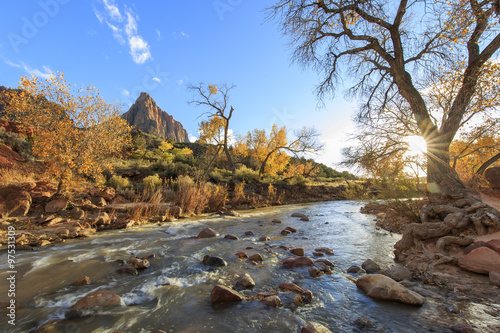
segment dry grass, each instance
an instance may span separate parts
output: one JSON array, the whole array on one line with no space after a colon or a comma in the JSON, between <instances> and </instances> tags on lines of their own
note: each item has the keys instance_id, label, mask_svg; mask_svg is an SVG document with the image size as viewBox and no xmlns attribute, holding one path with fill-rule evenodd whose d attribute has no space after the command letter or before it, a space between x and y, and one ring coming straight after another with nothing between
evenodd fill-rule
<instances>
[{"instance_id":1,"label":"dry grass","mask_svg":"<svg viewBox=\"0 0 500 333\"><path fill-rule=\"evenodd\" d=\"M240 182L242 183L236 183L235 186L232 197L231 204L233 208L240 206L240 205L247 200L246 196L244 192L245 185L246 185L245 181Z\"/></svg>"},{"instance_id":2,"label":"dry grass","mask_svg":"<svg viewBox=\"0 0 500 333\"><path fill-rule=\"evenodd\" d=\"M129 212L128 217L133 220L140 221L147 220L153 217L158 217L161 213L161 204L163 200L163 194L161 188L153 191L149 190L145 190L139 195L135 198L133 207L131 211Z\"/></svg>"},{"instance_id":3,"label":"dry grass","mask_svg":"<svg viewBox=\"0 0 500 333\"><path fill-rule=\"evenodd\" d=\"M7 185L24 183L31 182L36 182L37 178L34 172L22 170L14 168L0 168L0 185Z\"/></svg>"}]
</instances>

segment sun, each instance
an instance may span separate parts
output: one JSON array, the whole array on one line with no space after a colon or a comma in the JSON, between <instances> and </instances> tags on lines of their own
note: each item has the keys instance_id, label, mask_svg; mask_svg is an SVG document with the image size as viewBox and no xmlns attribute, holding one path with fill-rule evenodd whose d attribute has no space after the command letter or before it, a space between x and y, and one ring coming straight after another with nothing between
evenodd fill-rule
<instances>
[{"instance_id":1,"label":"sun","mask_svg":"<svg viewBox=\"0 0 500 333\"><path fill-rule=\"evenodd\" d=\"M408 153L411 155L417 155L425 153L427 150L427 145L423 137L419 136L410 136L406 138L409 145L409 149Z\"/></svg>"}]
</instances>

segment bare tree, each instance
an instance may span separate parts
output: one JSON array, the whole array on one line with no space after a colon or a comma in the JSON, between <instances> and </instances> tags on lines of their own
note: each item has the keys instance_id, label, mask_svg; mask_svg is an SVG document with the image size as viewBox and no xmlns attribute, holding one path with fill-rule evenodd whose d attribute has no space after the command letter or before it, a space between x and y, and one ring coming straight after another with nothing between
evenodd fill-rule
<instances>
[{"instance_id":1,"label":"bare tree","mask_svg":"<svg viewBox=\"0 0 500 333\"><path fill-rule=\"evenodd\" d=\"M270 18L280 21L283 33L289 37L294 48L293 60L305 66L312 66L324 75L318 87L318 95L322 98L334 92L343 64L351 76L359 79L350 92L365 97L360 114L367 117L383 109L395 94L401 95L407 102L420 133L428 142L428 181L440 194L451 195L464 188L456 173L449 165L449 147L463 120L477 86L481 70L487 61L496 54L500 46L500 35L497 28L498 16L495 12L495 0L431 1L347 0L343 1L317 0L282 0L269 9ZM460 79L460 87L453 99L449 111L439 124L435 121L421 92L429 73L439 72L441 68L451 68L461 63L463 69ZM375 102L375 96L379 96L379 103Z\"/></svg>"}]
</instances>

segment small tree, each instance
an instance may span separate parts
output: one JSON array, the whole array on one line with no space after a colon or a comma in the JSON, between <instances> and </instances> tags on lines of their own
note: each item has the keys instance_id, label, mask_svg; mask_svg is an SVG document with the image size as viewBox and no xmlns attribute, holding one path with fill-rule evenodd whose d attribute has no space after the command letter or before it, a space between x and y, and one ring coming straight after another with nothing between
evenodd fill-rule
<instances>
[{"instance_id":1,"label":"small tree","mask_svg":"<svg viewBox=\"0 0 500 333\"><path fill-rule=\"evenodd\" d=\"M110 158L121 153L130 140L130 129L126 121L119 116L122 112L121 107L115 104L109 104L99 96L98 90L91 86L73 91L71 85L64 80L64 75L60 73L45 80L41 80L35 77L21 77L19 91L8 96L10 103L5 111L8 118L16 120L27 126L34 127L36 133L33 143L33 151L35 156L43 161L47 168L58 180L57 194L61 193L64 182L76 175L82 175L95 178L99 177L104 169L111 169Z\"/></svg>"}]
</instances>

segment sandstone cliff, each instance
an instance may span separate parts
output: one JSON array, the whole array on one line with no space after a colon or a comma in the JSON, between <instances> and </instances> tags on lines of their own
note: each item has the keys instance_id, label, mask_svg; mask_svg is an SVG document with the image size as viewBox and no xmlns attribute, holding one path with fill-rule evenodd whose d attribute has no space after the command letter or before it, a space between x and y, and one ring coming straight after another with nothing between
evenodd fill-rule
<instances>
[{"instance_id":1,"label":"sandstone cliff","mask_svg":"<svg viewBox=\"0 0 500 333\"><path fill-rule=\"evenodd\" d=\"M144 132L157 135L167 139L171 139L177 142L189 142L187 131L183 127L181 123L173 119L174 118L158 107L153 99L147 93L142 92L138 98L128 111L121 116L132 126Z\"/></svg>"}]
</instances>

